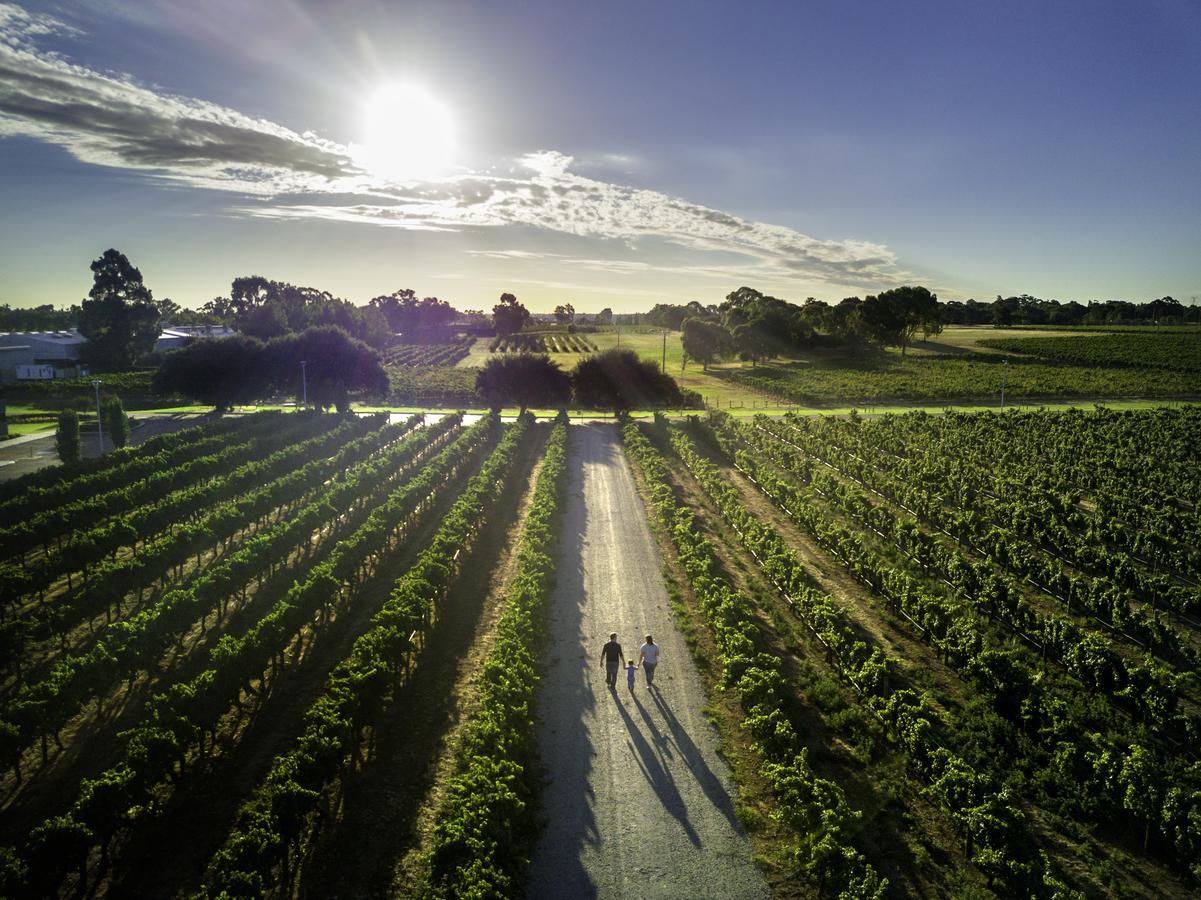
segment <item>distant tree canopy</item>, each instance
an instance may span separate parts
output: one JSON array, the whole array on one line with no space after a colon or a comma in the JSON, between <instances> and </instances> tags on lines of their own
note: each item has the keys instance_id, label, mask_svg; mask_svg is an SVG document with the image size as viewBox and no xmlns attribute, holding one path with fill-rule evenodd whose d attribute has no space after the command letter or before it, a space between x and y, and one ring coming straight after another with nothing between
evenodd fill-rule
<instances>
[{"instance_id":1,"label":"distant tree canopy","mask_svg":"<svg viewBox=\"0 0 1201 900\"><path fill-rule=\"evenodd\" d=\"M493 325L498 335L509 335L521 330L530 318L530 313L517 299L512 293L503 293L498 303L493 308L492 313Z\"/></svg>"},{"instance_id":2,"label":"distant tree canopy","mask_svg":"<svg viewBox=\"0 0 1201 900\"><path fill-rule=\"evenodd\" d=\"M613 312L611 308L606 307L597 314L596 321L597 325L612 325L614 318Z\"/></svg>"},{"instance_id":3,"label":"distant tree canopy","mask_svg":"<svg viewBox=\"0 0 1201 900\"><path fill-rule=\"evenodd\" d=\"M568 325L573 323L575 316L575 311L574 306L570 303L557 305L554 310L555 319L559 324Z\"/></svg>"},{"instance_id":4,"label":"distant tree canopy","mask_svg":"<svg viewBox=\"0 0 1201 900\"><path fill-rule=\"evenodd\" d=\"M376 352L336 326L319 326L298 334L281 336L267 343L245 336L220 339L202 339L167 354L153 381L156 391L176 393L225 410L283 391L299 399L306 391L309 402L322 410L332 406L347 412L351 390L382 396L388 389L388 378Z\"/></svg>"},{"instance_id":5,"label":"distant tree canopy","mask_svg":"<svg viewBox=\"0 0 1201 900\"><path fill-rule=\"evenodd\" d=\"M611 410L618 412L650 407L677 407L683 404L683 394L673 378L660 370L657 364L640 359L634 351L625 349L614 349L585 358L578 365L571 376L577 405L584 408Z\"/></svg>"},{"instance_id":6,"label":"distant tree canopy","mask_svg":"<svg viewBox=\"0 0 1201 900\"><path fill-rule=\"evenodd\" d=\"M700 361L705 371L714 360L733 352L733 337L723 324L717 321L700 318L687 318L682 324L682 344L686 360Z\"/></svg>"},{"instance_id":7,"label":"distant tree canopy","mask_svg":"<svg viewBox=\"0 0 1201 900\"><path fill-rule=\"evenodd\" d=\"M246 335L265 340L323 325L337 326L353 336L377 348L385 347L392 338L384 313L372 306L360 308L325 291L271 280L256 275L234 278L229 297L216 297L202 308L202 313L232 325Z\"/></svg>"},{"instance_id":8,"label":"distant tree canopy","mask_svg":"<svg viewBox=\"0 0 1201 900\"><path fill-rule=\"evenodd\" d=\"M255 338L243 336L219 339L204 338L165 354L162 364L155 374L153 384L156 392L165 395L180 395L223 411L232 409L236 405L250 403L270 394L272 380L264 343Z\"/></svg>"},{"instance_id":9,"label":"distant tree canopy","mask_svg":"<svg viewBox=\"0 0 1201 900\"><path fill-rule=\"evenodd\" d=\"M493 410L508 405L516 405L524 412L527 407L565 408L571 400L571 377L547 356L522 353L491 356L477 374L475 385L477 391Z\"/></svg>"},{"instance_id":10,"label":"distant tree canopy","mask_svg":"<svg viewBox=\"0 0 1201 900\"><path fill-rule=\"evenodd\" d=\"M437 339L442 337L445 330L458 316L458 312L448 303L435 297L427 297L418 301L415 291L407 288L373 298L368 305L377 310L385 317L389 328L393 333L401 333L409 340Z\"/></svg>"},{"instance_id":11,"label":"distant tree canopy","mask_svg":"<svg viewBox=\"0 0 1201 900\"><path fill-rule=\"evenodd\" d=\"M712 319L718 319L717 307L705 307L697 301L691 301L686 305L666 304L657 304L644 316L645 323L672 330L681 330L684 320L689 318Z\"/></svg>"},{"instance_id":12,"label":"distant tree canopy","mask_svg":"<svg viewBox=\"0 0 1201 900\"><path fill-rule=\"evenodd\" d=\"M151 351L160 332L159 323L160 314L150 290L145 285L140 271L119 251L111 248L91 264L94 282L87 299L81 303L78 329L87 340L81 349L81 359L97 371L121 371L131 368L137 359Z\"/></svg>"},{"instance_id":13,"label":"distant tree canopy","mask_svg":"<svg viewBox=\"0 0 1201 900\"><path fill-rule=\"evenodd\" d=\"M864 332L867 337L886 346L900 346L903 355L919 329L924 337L941 332L942 328L936 296L923 286L905 286L865 298L859 311Z\"/></svg>"},{"instance_id":14,"label":"distant tree canopy","mask_svg":"<svg viewBox=\"0 0 1201 900\"><path fill-rule=\"evenodd\" d=\"M349 392L356 389L370 395L381 396L387 392L389 380L377 353L370 347L335 326L321 326L271 341L266 348L274 383L298 398L307 389L308 402L323 410L333 405L342 413L349 411ZM306 362L303 373L300 361Z\"/></svg>"},{"instance_id":15,"label":"distant tree canopy","mask_svg":"<svg viewBox=\"0 0 1201 900\"><path fill-rule=\"evenodd\" d=\"M23 331L44 331L65 330L77 327L80 311L80 306L72 306L68 308L58 309L49 304L28 308L15 308L6 303L0 305L0 332Z\"/></svg>"}]
</instances>

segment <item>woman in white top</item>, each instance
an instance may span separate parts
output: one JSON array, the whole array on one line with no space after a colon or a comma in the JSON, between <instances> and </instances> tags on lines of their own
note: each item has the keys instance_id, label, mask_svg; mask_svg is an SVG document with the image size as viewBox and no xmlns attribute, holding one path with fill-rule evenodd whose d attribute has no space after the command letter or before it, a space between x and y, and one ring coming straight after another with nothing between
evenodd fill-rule
<instances>
[{"instance_id":1,"label":"woman in white top","mask_svg":"<svg viewBox=\"0 0 1201 900\"><path fill-rule=\"evenodd\" d=\"M653 685L653 681L655 669L659 660L660 647L653 640L652 635L648 634L646 637L646 642L640 647L640 664L645 671L647 686L649 688Z\"/></svg>"}]
</instances>

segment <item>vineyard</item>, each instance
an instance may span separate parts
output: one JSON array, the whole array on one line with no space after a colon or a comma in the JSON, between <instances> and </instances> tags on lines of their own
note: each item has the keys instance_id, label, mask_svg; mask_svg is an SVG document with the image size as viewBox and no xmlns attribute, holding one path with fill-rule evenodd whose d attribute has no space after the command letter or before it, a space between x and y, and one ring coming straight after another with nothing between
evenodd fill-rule
<instances>
[{"instance_id":1,"label":"vineyard","mask_svg":"<svg viewBox=\"0 0 1201 900\"><path fill-rule=\"evenodd\" d=\"M0 792L0 896L522 896L542 828L606 801L620 811L634 786L648 791L636 815L667 823L638 833L646 846L599 843L638 868L666 834L695 856L696 828L745 829L770 889L783 896L1186 897L1201 887L1201 479L1195 475L1201 408L1087 411L734 419L730 416L582 425L461 416L361 417L271 412L219 419L69 467L48 468L0 487ZM552 665L592 686L602 631L639 626L604 610L578 629L587 673L562 639L548 649L545 623L585 612L588 592L603 590L617 602L650 602L610 582L631 576L635 560L662 588L700 674L668 655L655 691L618 698L561 683L552 695L539 682ZM635 754L634 785L597 779L565 809L546 808L538 731L547 695L569 705L564 721L609 721L567 765ZM686 676L734 774L736 801L706 761L700 725L683 731ZM622 574L598 575L608 557L628 559Z\"/></svg>"},{"instance_id":2,"label":"vineyard","mask_svg":"<svg viewBox=\"0 0 1201 900\"><path fill-rule=\"evenodd\" d=\"M1165 333L1142 332L1064 337L1041 337L981 340L979 345L1049 360L1087 366L1110 367L1158 368L1193 373L1201 372L1201 335L1195 332L1180 331Z\"/></svg>"},{"instance_id":3,"label":"vineyard","mask_svg":"<svg viewBox=\"0 0 1201 900\"><path fill-rule=\"evenodd\" d=\"M489 570L532 465L546 450L539 487L522 528L530 547L521 603L536 602L561 473L565 424L551 435L527 418L505 427L489 416L467 428L456 414L423 426L420 415L392 425L385 419L266 413L190 429L73 469L45 470L4 491L3 539L4 678L0 691L0 742L5 768L0 894L44 896L100 885L123 894L252 896L284 890L302 875L298 861L332 834L345 787L374 766L373 742L382 722L403 714L408 682L423 670L423 648L440 639L443 620L470 628L475 593L461 586L468 565ZM456 814L461 819L488 814L473 801ZM190 840L164 845L161 834L185 834ZM456 867L443 863L438 877L454 880Z\"/></svg>"},{"instance_id":4,"label":"vineyard","mask_svg":"<svg viewBox=\"0 0 1201 900\"><path fill-rule=\"evenodd\" d=\"M869 358L858 363L843 361L761 365L753 368L711 369L717 377L800 404L877 404L899 401L958 402L999 400L1003 384L1009 399L1156 397L1193 397L1201 395L1201 371L1174 371L1167 368L1104 368L1095 363L1071 365L1014 358L974 353L969 356ZM1094 340L1089 337L1068 337L1061 340L1074 343ZM1196 357L1196 342L1190 355L1181 359ZM1155 336L1158 347L1164 336Z\"/></svg>"},{"instance_id":5,"label":"vineyard","mask_svg":"<svg viewBox=\"0 0 1201 900\"><path fill-rule=\"evenodd\" d=\"M1201 413L1190 409L1134 414L891 415L875 421L789 417L738 422L725 416L686 428L626 426L626 446L643 470L656 511L721 648L727 681L738 693L762 760L760 775L771 782L788 821L819 829L798 846L798 860L831 894L874 895L890 865L874 818L891 814L870 796L855 809L849 785L829 778L849 743L860 751L843 765L876 771L878 793L898 797L912 780L938 805L959 845L939 852L963 854L991 889L1005 896L1066 896L1068 891L1137 894L1149 870L1157 884L1145 895L1188 894L1201 874L1201 771L1195 753L1201 731L1201 643L1197 495L1192 448L1201 445ZM766 617L790 629L802 655L847 688L851 703L826 719L835 743L820 749L801 737L789 702L815 702L784 676L760 624ZM748 566L765 589L739 592L728 574ZM722 551L703 536L715 527L729 535ZM808 763L818 753L829 758L823 772ZM888 879L899 884L912 875L894 869Z\"/></svg>"},{"instance_id":6,"label":"vineyard","mask_svg":"<svg viewBox=\"0 0 1201 900\"><path fill-rule=\"evenodd\" d=\"M423 367L453 367L468 355L476 338L469 335L447 343L421 344L400 344L390 347L381 354L382 361L386 366Z\"/></svg>"},{"instance_id":7,"label":"vineyard","mask_svg":"<svg viewBox=\"0 0 1201 900\"><path fill-rule=\"evenodd\" d=\"M583 335L561 332L533 333L519 332L509 335L496 336L490 343L489 348L491 352L573 353L592 353L597 351L597 345Z\"/></svg>"}]
</instances>

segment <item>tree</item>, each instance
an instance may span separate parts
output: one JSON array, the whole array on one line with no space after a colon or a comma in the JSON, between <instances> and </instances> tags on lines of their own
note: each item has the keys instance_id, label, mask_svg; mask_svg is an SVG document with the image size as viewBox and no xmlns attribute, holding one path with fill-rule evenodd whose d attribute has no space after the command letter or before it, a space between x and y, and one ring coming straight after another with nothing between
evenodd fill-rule
<instances>
[{"instance_id":1,"label":"tree","mask_svg":"<svg viewBox=\"0 0 1201 900\"><path fill-rule=\"evenodd\" d=\"M611 308L606 307L599 312L596 318L597 325L613 325L613 312Z\"/></svg>"},{"instance_id":2,"label":"tree","mask_svg":"<svg viewBox=\"0 0 1201 900\"><path fill-rule=\"evenodd\" d=\"M250 308L238 318L239 329L243 334L261 341L265 341L289 333L289 327L287 319L282 309L276 304L266 304Z\"/></svg>"},{"instance_id":3,"label":"tree","mask_svg":"<svg viewBox=\"0 0 1201 900\"><path fill-rule=\"evenodd\" d=\"M81 358L98 371L118 371L130 368L139 357L151 351L160 332L159 325L160 314L150 290L144 285L142 275L121 252L111 248L91 264L94 282L88 297L81 304L78 330L88 340L81 349Z\"/></svg>"},{"instance_id":4,"label":"tree","mask_svg":"<svg viewBox=\"0 0 1201 900\"><path fill-rule=\"evenodd\" d=\"M271 390L271 380L264 345L258 339L242 336L218 339L208 338L198 340L180 349L167 353L153 380L155 392L167 395L179 395L213 406L219 411L232 409L234 405L248 403L268 395Z\"/></svg>"},{"instance_id":5,"label":"tree","mask_svg":"<svg viewBox=\"0 0 1201 900\"><path fill-rule=\"evenodd\" d=\"M733 328L732 337L734 347L744 359L750 359L753 368L758 361L774 355L775 343L773 334L767 323L760 319L756 319Z\"/></svg>"},{"instance_id":6,"label":"tree","mask_svg":"<svg viewBox=\"0 0 1201 900\"><path fill-rule=\"evenodd\" d=\"M613 349L587 358L578 364L572 376L572 382L577 404L585 408L613 410L618 413L638 408L659 407L677 407L683 404L683 394L673 378L660 370L656 363L640 359L634 351Z\"/></svg>"},{"instance_id":7,"label":"tree","mask_svg":"<svg viewBox=\"0 0 1201 900\"><path fill-rule=\"evenodd\" d=\"M562 325L570 325L574 321L575 313L574 306L570 303L557 305L554 310L554 314L557 322Z\"/></svg>"},{"instance_id":8,"label":"tree","mask_svg":"<svg viewBox=\"0 0 1201 900\"><path fill-rule=\"evenodd\" d=\"M268 344L266 352L273 383L298 397L307 392L308 401L323 410L331 406L344 413L349 411L349 391L360 390L372 395L381 396L387 392L389 380L377 353L367 345L335 326L322 326L308 329L299 334L275 339ZM302 373L301 361L306 364Z\"/></svg>"},{"instance_id":9,"label":"tree","mask_svg":"<svg viewBox=\"0 0 1201 900\"><path fill-rule=\"evenodd\" d=\"M111 439L114 448L121 448L127 445L130 431L128 416L123 409L120 399L114 396L106 397L102 405L102 416L104 429Z\"/></svg>"},{"instance_id":10,"label":"tree","mask_svg":"<svg viewBox=\"0 0 1201 900\"><path fill-rule=\"evenodd\" d=\"M494 411L510 404L518 405L523 413L529 407L565 408L571 399L571 378L548 356L522 353L491 356L477 374L475 385L477 391Z\"/></svg>"},{"instance_id":11,"label":"tree","mask_svg":"<svg viewBox=\"0 0 1201 900\"><path fill-rule=\"evenodd\" d=\"M528 310L510 293L503 293L498 304L493 307L493 325L498 335L509 335L519 331L523 328L530 317Z\"/></svg>"},{"instance_id":12,"label":"tree","mask_svg":"<svg viewBox=\"0 0 1201 900\"><path fill-rule=\"evenodd\" d=\"M942 328L937 297L923 286L905 286L865 298L860 311L868 337L885 345L900 346L903 355L918 330L922 331L924 337L940 333Z\"/></svg>"},{"instance_id":13,"label":"tree","mask_svg":"<svg viewBox=\"0 0 1201 900\"><path fill-rule=\"evenodd\" d=\"M405 288L395 291L391 294L378 296L370 300L368 306L382 311L392 331L398 333L403 331L408 308L415 307L417 302L415 290Z\"/></svg>"},{"instance_id":14,"label":"tree","mask_svg":"<svg viewBox=\"0 0 1201 900\"><path fill-rule=\"evenodd\" d=\"M80 442L79 421L77 413L73 410L65 410L59 413L56 434L56 449L61 462L68 464L77 462L80 457Z\"/></svg>"},{"instance_id":15,"label":"tree","mask_svg":"<svg viewBox=\"0 0 1201 900\"><path fill-rule=\"evenodd\" d=\"M685 319L692 317L712 319L718 318L714 307L706 307L694 300L685 305L667 304L656 304L645 317L645 321L649 324L672 330L680 330Z\"/></svg>"},{"instance_id":16,"label":"tree","mask_svg":"<svg viewBox=\"0 0 1201 900\"><path fill-rule=\"evenodd\" d=\"M685 319L682 324L682 344L686 359L702 362L703 369L707 371L708 365L715 359L725 355L730 351L733 345L732 337L725 327L718 323L694 317Z\"/></svg>"}]
</instances>

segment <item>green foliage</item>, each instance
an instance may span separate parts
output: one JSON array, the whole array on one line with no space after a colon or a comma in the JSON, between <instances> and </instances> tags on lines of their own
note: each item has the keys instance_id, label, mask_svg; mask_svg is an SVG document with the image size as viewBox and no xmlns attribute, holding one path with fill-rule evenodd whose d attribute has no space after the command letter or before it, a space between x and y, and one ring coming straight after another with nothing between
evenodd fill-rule
<instances>
[{"instance_id":1,"label":"green foliage","mask_svg":"<svg viewBox=\"0 0 1201 900\"><path fill-rule=\"evenodd\" d=\"M523 328L530 317L528 310L510 293L503 293L498 303L493 307L492 314L493 325L497 335L509 335L519 331Z\"/></svg>"},{"instance_id":2,"label":"green foliage","mask_svg":"<svg viewBox=\"0 0 1201 900\"><path fill-rule=\"evenodd\" d=\"M710 363L733 352L734 340L731 334L722 324L702 318L695 317L685 319L682 324L682 344L686 360L698 361L702 364L706 371Z\"/></svg>"},{"instance_id":3,"label":"green foliage","mask_svg":"<svg viewBox=\"0 0 1201 900\"><path fill-rule=\"evenodd\" d=\"M55 440L57 454L62 463L70 465L78 462L80 458L80 432L78 415L72 410L65 410L58 415L58 419Z\"/></svg>"},{"instance_id":4,"label":"green foliage","mask_svg":"<svg viewBox=\"0 0 1201 900\"><path fill-rule=\"evenodd\" d=\"M127 446L130 428L128 418L118 397L109 397L102 402L101 416L104 426L105 433L111 441L114 448L118 450Z\"/></svg>"},{"instance_id":5,"label":"green foliage","mask_svg":"<svg viewBox=\"0 0 1201 900\"><path fill-rule=\"evenodd\" d=\"M587 358L579 363L571 376L576 404L582 408L614 410L618 412L651 407L678 407L683 405L684 397L674 379L660 370L655 363L640 359L634 351L613 349Z\"/></svg>"},{"instance_id":6,"label":"green foliage","mask_svg":"<svg viewBox=\"0 0 1201 900\"><path fill-rule=\"evenodd\" d=\"M795 831L794 859L822 889L836 896L875 898L884 897L888 884L848 841L859 813L851 809L838 785L815 774L786 711L778 658L757 651L758 628L751 602L720 575L713 545L699 533L694 515L675 497L663 459L632 421L621 428L628 456L642 472L652 496L652 511L668 534L717 641L726 685L737 693L746 715L743 725L754 735L762 761L760 770L776 794L777 808L772 815Z\"/></svg>"},{"instance_id":7,"label":"green foliage","mask_svg":"<svg viewBox=\"0 0 1201 900\"><path fill-rule=\"evenodd\" d=\"M225 846L214 856L205 881L204 896L220 896L248 883L273 884L273 869L281 856L303 838L304 822L324 785L345 767L347 756L357 756L363 728L387 710L391 689L407 670L414 649L409 637L429 627L431 611L442 601L470 546L484 524L516 459L517 450L531 423L524 416L504 436L478 473L469 480L426 549L394 586L390 596L329 677L325 691L306 712L302 734L293 749L276 758L268 778L245 805ZM253 842L272 848L272 852L250 856L240 851L254 835L264 835ZM492 789L503 794L510 776L499 770ZM481 420L482 428L495 431L498 422L492 418Z\"/></svg>"},{"instance_id":8,"label":"green foliage","mask_svg":"<svg viewBox=\"0 0 1201 900\"><path fill-rule=\"evenodd\" d=\"M213 406L219 411L232 409L236 404L247 404L269 393L270 385L268 366L263 344L256 338L239 335L225 338L204 338L167 353L154 376L153 387L157 393L183 396L195 401Z\"/></svg>"},{"instance_id":9,"label":"green foliage","mask_svg":"<svg viewBox=\"0 0 1201 900\"><path fill-rule=\"evenodd\" d=\"M138 358L150 352L160 332L158 323L160 315L150 290L145 287L140 271L120 252L110 249L91 264L94 282L88 297L81 304L78 329L87 340L81 350L81 358L99 372L122 371L130 368Z\"/></svg>"},{"instance_id":10,"label":"green foliage","mask_svg":"<svg viewBox=\"0 0 1201 900\"><path fill-rule=\"evenodd\" d=\"M435 897L508 896L521 884L536 824L532 803L535 785L533 717L531 713L540 676L536 658L541 636L540 623L553 582L553 558L557 537L555 522L566 479L567 426L562 415L550 437L517 553L517 565L497 628L497 639L484 664L480 702L464 728L455 770L438 814L430 860L430 894Z\"/></svg>"},{"instance_id":11,"label":"green foliage","mask_svg":"<svg viewBox=\"0 0 1201 900\"><path fill-rule=\"evenodd\" d=\"M275 339L267 345L265 355L273 383L299 397L307 391L308 402L321 409L335 406L340 413L349 411L349 395L351 391L362 391L369 395L382 397L388 389L388 378L375 351L337 326L311 327L300 334Z\"/></svg>"},{"instance_id":12,"label":"green foliage","mask_svg":"<svg viewBox=\"0 0 1201 900\"><path fill-rule=\"evenodd\" d=\"M527 407L564 408L571 399L571 378L554 362L544 355L522 354L489 358L476 377L475 390L494 411L508 405L518 405L523 413Z\"/></svg>"},{"instance_id":13,"label":"green foliage","mask_svg":"<svg viewBox=\"0 0 1201 900\"><path fill-rule=\"evenodd\" d=\"M783 365L766 364L754 369L715 369L716 376L801 404L872 405L899 401L954 402L998 401L1002 382L1009 400L1084 397L1176 397L1201 395L1201 384L1196 373L1173 372L1163 369L1088 368L1012 359L1005 365L1000 357L975 354L969 356L907 357L884 354L856 359L835 359Z\"/></svg>"},{"instance_id":14,"label":"green foliage","mask_svg":"<svg viewBox=\"0 0 1201 900\"><path fill-rule=\"evenodd\" d=\"M1201 340L1198 335L1180 332L1140 332L1133 332L1063 337L1038 337L982 340L977 342L982 346L1029 355L1048 360L1084 366L1150 368L1201 374Z\"/></svg>"}]
</instances>

